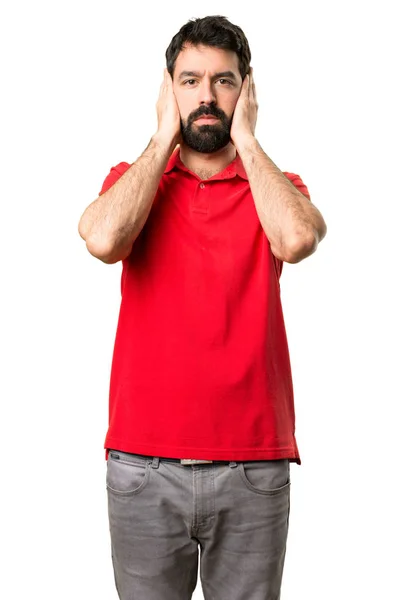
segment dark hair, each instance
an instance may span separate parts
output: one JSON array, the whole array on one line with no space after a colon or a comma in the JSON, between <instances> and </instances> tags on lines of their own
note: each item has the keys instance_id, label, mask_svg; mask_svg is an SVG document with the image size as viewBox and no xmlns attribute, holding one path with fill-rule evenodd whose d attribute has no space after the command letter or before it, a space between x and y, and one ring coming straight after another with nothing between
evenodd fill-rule
<instances>
[{"instance_id":1,"label":"dark hair","mask_svg":"<svg viewBox=\"0 0 400 600\"><path fill-rule=\"evenodd\" d=\"M186 44L195 46L202 45L233 51L237 54L239 61L239 69L242 79L249 73L249 69L251 58L251 53L247 39L241 28L231 23L226 17L220 16L206 16L208 17L192 19L187 22L172 39L166 51L166 58L167 68L172 78L177 57Z\"/></svg>"}]
</instances>

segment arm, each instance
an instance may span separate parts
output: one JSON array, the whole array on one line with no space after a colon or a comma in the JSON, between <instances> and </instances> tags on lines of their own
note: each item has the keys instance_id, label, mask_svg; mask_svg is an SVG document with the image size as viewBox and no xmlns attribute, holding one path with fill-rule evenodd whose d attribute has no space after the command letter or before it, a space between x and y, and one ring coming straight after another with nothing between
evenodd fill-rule
<instances>
[{"instance_id":1,"label":"arm","mask_svg":"<svg viewBox=\"0 0 400 600\"><path fill-rule=\"evenodd\" d=\"M312 254L317 248L318 244L326 234L326 226L321 214L308 198L302 194L280 170L264 152L255 138L250 138L238 144L238 151L249 179L250 186L259 218L262 226L271 244L271 250L277 258L290 263L297 263Z\"/></svg>"},{"instance_id":2,"label":"arm","mask_svg":"<svg viewBox=\"0 0 400 600\"><path fill-rule=\"evenodd\" d=\"M237 103L231 131L231 135L249 179L250 186L259 218L262 226L271 244L271 250L278 259L291 263L299 262L314 252L326 233L326 225L321 214L315 206L297 189L264 152L254 136L257 107L255 95L255 88L251 73L244 81L241 93Z\"/></svg>"},{"instance_id":3,"label":"arm","mask_svg":"<svg viewBox=\"0 0 400 600\"><path fill-rule=\"evenodd\" d=\"M123 259L130 254L133 244L143 227L148 217L161 178L173 148L157 143L157 139L153 136L147 148L137 161L123 174L113 186L87 207L79 223L79 233L86 242L87 249L92 255L106 263L111 264Z\"/></svg>"},{"instance_id":4,"label":"arm","mask_svg":"<svg viewBox=\"0 0 400 600\"><path fill-rule=\"evenodd\" d=\"M79 222L79 233L86 242L87 249L92 255L106 263L111 264L124 259L130 254L133 244L143 227L149 215L160 180L172 151L175 147L180 133L180 122L179 111L174 98L169 74L165 71L157 106L159 123L157 132L152 138L147 148L140 157L118 180L113 186L87 207Z\"/></svg>"}]
</instances>

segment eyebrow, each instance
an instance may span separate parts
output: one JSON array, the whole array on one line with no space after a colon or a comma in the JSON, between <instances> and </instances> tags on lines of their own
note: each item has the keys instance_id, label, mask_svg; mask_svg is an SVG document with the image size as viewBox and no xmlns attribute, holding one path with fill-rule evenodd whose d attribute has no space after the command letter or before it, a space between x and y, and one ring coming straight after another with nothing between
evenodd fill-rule
<instances>
[{"instance_id":1,"label":"eyebrow","mask_svg":"<svg viewBox=\"0 0 400 600\"><path fill-rule=\"evenodd\" d=\"M233 72L231 71L225 71L221 72L215 73L213 77L216 78L228 77L232 79L237 80L237 78ZM201 73L196 71L182 71L179 76L179 79L190 76L191 77L197 77L201 78Z\"/></svg>"}]
</instances>

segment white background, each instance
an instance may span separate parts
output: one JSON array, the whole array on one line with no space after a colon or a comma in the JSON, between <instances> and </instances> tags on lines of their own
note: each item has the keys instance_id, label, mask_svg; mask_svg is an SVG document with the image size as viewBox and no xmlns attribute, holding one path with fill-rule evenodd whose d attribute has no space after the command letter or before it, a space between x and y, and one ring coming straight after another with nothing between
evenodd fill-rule
<instances>
[{"instance_id":1,"label":"white background","mask_svg":"<svg viewBox=\"0 0 400 600\"><path fill-rule=\"evenodd\" d=\"M2 461L1 522L2 569L0 596L6 600L37 598L44 600L116 600L109 545L103 444L107 426L109 372L119 307L121 263L108 266L90 256L76 229L85 207L96 198L111 167L122 161L132 162L143 152L156 128L155 106L165 64L165 51L173 35L189 18L220 13L243 28L249 40L260 107L256 134L265 151L281 169L300 174L328 225L328 235L314 255L297 265L284 265L281 287L294 376L297 417L297 437L303 464L292 468L292 507L282 600L399 599L398 405L400 397L398 381L399 300L398 283L399 127L399 47L394 2L245 1L160 2L92 1L45 2L39 0L10 3L1 15L2 94L1 125L1 352L1 429ZM200 580L193 598L203 599Z\"/></svg>"}]
</instances>

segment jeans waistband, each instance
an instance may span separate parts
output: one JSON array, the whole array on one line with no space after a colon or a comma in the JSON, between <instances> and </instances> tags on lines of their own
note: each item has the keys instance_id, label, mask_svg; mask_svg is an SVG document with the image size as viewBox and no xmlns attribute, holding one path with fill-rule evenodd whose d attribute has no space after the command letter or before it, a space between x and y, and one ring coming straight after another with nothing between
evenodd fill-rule
<instances>
[{"instance_id":1,"label":"jeans waistband","mask_svg":"<svg viewBox=\"0 0 400 600\"><path fill-rule=\"evenodd\" d=\"M109 449L109 452L122 452L129 455L133 457L137 457L141 459L150 460L158 457L161 462L171 462L183 464L230 464L235 461L228 460L224 460L194 459L186 458L162 457L163 456L155 457L152 455L145 455L134 453L129 453L124 451L120 451L116 449Z\"/></svg>"}]
</instances>

